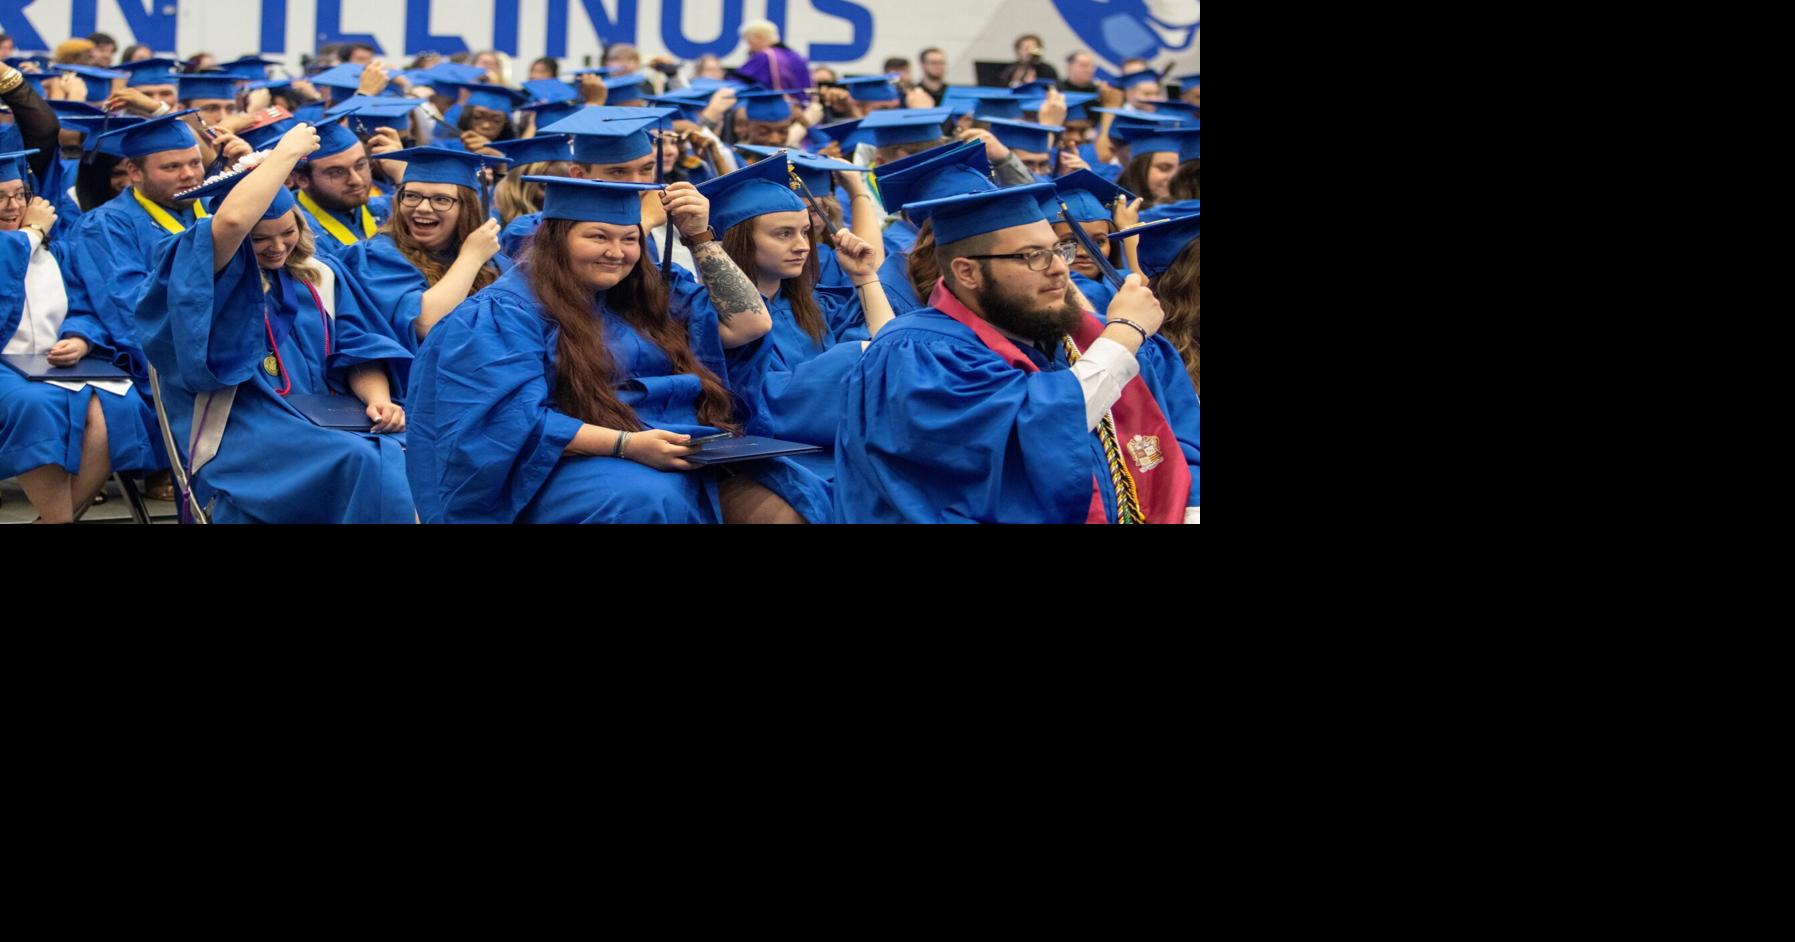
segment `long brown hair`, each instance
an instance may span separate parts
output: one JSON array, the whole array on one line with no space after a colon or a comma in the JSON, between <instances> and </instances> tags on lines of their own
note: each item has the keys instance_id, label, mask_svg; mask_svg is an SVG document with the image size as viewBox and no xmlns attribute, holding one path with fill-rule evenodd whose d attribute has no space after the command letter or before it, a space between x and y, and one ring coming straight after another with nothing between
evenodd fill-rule
<instances>
[{"instance_id":1,"label":"long brown hair","mask_svg":"<svg viewBox=\"0 0 1795 942\"><path fill-rule=\"evenodd\" d=\"M1130 191L1142 198L1142 208L1148 208L1164 201L1154 196L1149 185L1149 175L1153 162L1153 152L1134 155L1116 182L1116 186Z\"/></svg>"},{"instance_id":2,"label":"long brown hair","mask_svg":"<svg viewBox=\"0 0 1795 942\"><path fill-rule=\"evenodd\" d=\"M559 325L555 387L557 408L591 425L639 432L644 428L634 410L616 396L618 368L607 345L601 318L597 314L594 288L573 270L567 246L570 232L581 222L545 218L529 243L520 265L547 318ZM686 325L668 314L668 292L646 249L624 279L605 293L605 301L613 312L659 347L671 361L675 373L697 374L703 387L697 413L699 423L738 432L742 425L733 418L731 396L719 378L698 361L692 351ZM639 245L649 244L644 234Z\"/></svg>"},{"instance_id":3,"label":"long brown hair","mask_svg":"<svg viewBox=\"0 0 1795 942\"><path fill-rule=\"evenodd\" d=\"M393 197L393 210L382 231L388 233L401 253L425 278L427 285L434 286L446 273L450 264L439 260L413 236L400 208L402 195L405 189L402 185ZM484 223L485 219L481 212L478 192L457 184L455 193L460 197L454 228L447 246L457 251L467 237ZM498 276L496 268L489 260L478 273L469 292L470 297L495 281Z\"/></svg>"},{"instance_id":4,"label":"long brown hair","mask_svg":"<svg viewBox=\"0 0 1795 942\"><path fill-rule=\"evenodd\" d=\"M1200 395L1200 237L1193 240L1183 249L1170 267L1151 280L1150 288L1163 306L1165 317L1160 333L1176 348L1184 361L1193 384Z\"/></svg>"},{"instance_id":5,"label":"long brown hair","mask_svg":"<svg viewBox=\"0 0 1795 942\"><path fill-rule=\"evenodd\" d=\"M807 222L805 228L812 248L799 275L782 281L781 291L790 303L798 326L817 343L821 344L825 339L827 328L814 296L814 288L817 277L817 255L816 242ZM751 281L758 283L754 235L755 221L760 217L753 217L729 228L720 240L726 253L744 273L748 273Z\"/></svg>"},{"instance_id":6,"label":"long brown hair","mask_svg":"<svg viewBox=\"0 0 1795 942\"><path fill-rule=\"evenodd\" d=\"M315 238L303 214L296 207L287 214L297 227L297 241L283 265L283 270L292 277L308 285L316 286L319 280L319 267L311 263L315 252ZM253 250L254 228L244 242Z\"/></svg>"},{"instance_id":7,"label":"long brown hair","mask_svg":"<svg viewBox=\"0 0 1795 942\"><path fill-rule=\"evenodd\" d=\"M941 275L941 271L936 255L936 245L931 218L925 220L920 228L909 257L908 274L919 300L927 304Z\"/></svg>"},{"instance_id":8,"label":"long brown hair","mask_svg":"<svg viewBox=\"0 0 1795 942\"><path fill-rule=\"evenodd\" d=\"M1200 158L1182 162L1169 183L1169 192L1173 201L1200 199Z\"/></svg>"}]
</instances>

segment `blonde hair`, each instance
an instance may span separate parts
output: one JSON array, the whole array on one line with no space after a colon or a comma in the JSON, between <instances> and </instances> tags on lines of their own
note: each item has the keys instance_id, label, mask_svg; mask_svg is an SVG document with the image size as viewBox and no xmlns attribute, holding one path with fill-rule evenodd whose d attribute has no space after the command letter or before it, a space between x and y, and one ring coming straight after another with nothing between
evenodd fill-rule
<instances>
[{"instance_id":1,"label":"blonde hair","mask_svg":"<svg viewBox=\"0 0 1795 942\"><path fill-rule=\"evenodd\" d=\"M65 41L56 47L52 56L53 62L57 64L85 64L89 55L95 48L95 44L89 40L76 38Z\"/></svg>"},{"instance_id":2,"label":"blonde hair","mask_svg":"<svg viewBox=\"0 0 1795 942\"><path fill-rule=\"evenodd\" d=\"M749 22L742 27L739 34L741 38L745 39L751 35L760 35L775 43L780 41L779 27L771 21L763 19Z\"/></svg>"},{"instance_id":3,"label":"blonde hair","mask_svg":"<svg viewBox=\"0 0 1795 942\"><path fill-rule=\"evenodd\" d=\"M541 211L544 195L544 184L525 182L522 178L527 175L569 176L570 161L544 161L519 165L509 169L493 190L493 204L499 212L502 225L508 225L519 216Z\"/></svg>"}]
</instances>

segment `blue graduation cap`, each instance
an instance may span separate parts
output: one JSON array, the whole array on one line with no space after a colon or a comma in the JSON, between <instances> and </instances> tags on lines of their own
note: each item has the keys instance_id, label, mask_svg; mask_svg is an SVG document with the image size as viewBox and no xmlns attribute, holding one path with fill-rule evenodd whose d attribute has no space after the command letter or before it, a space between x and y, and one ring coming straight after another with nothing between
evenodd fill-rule
<instances>
[{"instance_id":1,"label":"blue graduation cap","mask_svg":"<svg viewBox=\"0 0 1795 942\"><path fill-rule=\"evenodd\" d=\"M1185 119L1181 115L1141 111L1129 108L1099 108L1088 109L1093 113L1114 115L1118 122L1127 121L1139 124L1160 124L1175 125L1183 123Z\"/></svg>"},{"instance_id":2,"label":"blue graduation cap","mask_svg":"<svg viewBox=\"0 0 1795 942\"><path fill-rule=\"evenodd\" d=\"M607 102L643 101L649 96L655 94L654 89L645 76L639 74L604 78L604 83L608 91Z\"/></svg>"},{"instance_id":3,"label":"blue graduation cap","mask_svg":"<svg viewBox=\"0 0 1795 942\"><path fill-rule=\"evenodd\" d=\"M977 87L960 86L948 88L942 104L953 108L956 115L971 113L980 120L993 119L1019 120L1022 116L1023 108L1022 99L1007 88Z\"/></svg>"},{"instance_id":4,"label":"blue graduation cap","mask_svg":"<svg viewBox=\"0 0 1795 942\"><path fill-rule=\"evenodd\" d=\"M740 81L712 79L707 77L695 77L688 84L688 90L695 92L702 92L707 99L720 88L728 87L738 92L749 90L751 86Z\"/></svg>"},{"instance_id":5,"label":"blue graduation cap","mask_svg":"<svg viewBox=\"0 0 1795 942\"><path fill-rule=\"evenodd\" d=\"M176 194L176 199L182 201L190 199L205 199L208 212L216 213L232 189L248 177L253 168L234 168L207 180L200 187ZM266 220L278 218L292 211L297 204L292 192L283 187L277 191L271 203L260 218Z\"/></svg>"},{"instance_id":6,"label":"blue graduation cap","mask_svg":"<svg viewBox=\"0 0 1795 942\"><path fill-rule=\"evenodd\" d=\"M251 145L254 150L259 151L271 149L286 133L301 122L297 117L286 119L239 133L240 138Z\"/></svg>"},{"instance_id":7,"label":"blue graduation cap","mask_svg":"<svg viewBox=\"0 0 1795 942\"><path fill-rule=\"evenodd\" d=\"M851 154L860 143L872 143L872 133L861 131L862 119L852 119L812 128L812 134L823 138L825 142L836 142L843 152Z\"/></svg>"},{"instance_id":8,"label":"blue graduation cap","mask_svg":"<svg viewBox=\"0 0 1795 942\"><path fill-rule=\"evenodd\" d=\"M342 89L352 94L359 88L361 76L365 68L364 64L346 63L325 70L310 78L311 84L319 88Z\"/></svg>"},{"instance_id":9,"label":"blue graduation cap","mask_svg":"<svg viewBox=\"0 0 1795 942\"><path fill-rule=\"evenodd\" d=\"M389 127L402 133L410 128L410 113L423 103L416 98L391 98L384 96L356 95L329 108L324 115L326 122L348 117L347 126L359 134L365 129Z\"/></svg>"},{"instance_id":10,"label":"blue graduation cap","mask_svg":"<svg viewBox=\"0 0 1795 942\"><path fill-rule=\"evenodd\" d=\"M1060 213L1059 204L1063 199L1075 222L1104 222L1113 220L1112 206L1118 197L1135 198L1135 194L1110 182L1092 171L1082 169L1053 180L1056 194L1048 194L1042 201L1042 207L1050 221L1059 221Z\"/></svg>"},{"instance_id":11,"label":"blue graduation cap","mask_svg":"<svg viewBox=\"0 0 1795 942\"><path fill-rule=\"evenodd\" d=\"M458 87L467 90L467 97L463 105L486 108L508 116L529 100L528 95L501 85L453 83Z\"/></svg>"},{"instance_id":12,"label":"blue graduation cap","mask_svg":"<svg viewBox=\"0 0 1795 942\"><path fill-rule=\"evenodd\" d=\"M4 59L5 64L21 69L25 64L35 64L40 70L47 71L51 69L54 64L50 58L42 55L33 55L31 56L15 56Z\"/></svg>"},{"instance_id":13,"label":"blue graduation cap","mask_svg":"<svg viewBox=\"0 0 1795 942\"><path fill-rule=\"evenodd\" d=\"M711 227L721 235L737 224L768 213L803 210L808 207L795 191L791 178L790 162L784 155L766 158L748 166L698 184L697 189L710 200Z\"/></svg>"},{"instance_id":14,"label":"blue graduation cap","mask_svg":"<svg viewBox=\"0 0 1795 942\"><path fill-rule=\"evenodd\" d=\"M262 89L267 89L273 94L289 89L295 80L291 78L280 78L258 81L252 81L244 84L241 89L244 92Z\"/></svg>"},{"instance_id":15,"label":"blue graduation cap","mask_svg":"<svg viewBox=\"0 0 1795 942\"><path fill-rule=\"evenodd\" d=\"M1180 163L1200 159L1200 128L1188 128L1186 133L1177 136L1180 142Z\"/></svg>"},{"instance_id":16,"label":"blue graduation cap","mask_svg":"<svg viewBox=\"0 0 1795 942\"><path fill-rule=\"evenodd\" d=\"M785 150L790 163L811 193L819 198L832 195L834 191L833 173L871 173L870 168L809 153L759 145L736 144L735 148L740 151L762 157L772 157Z\"/></svg>"},{"instance_id":17,"label":"blue graduation cap","mask_svg":"<svg viewBox=\"0 0 1795 942\"><path fill-rule=\"evenodd\" d=\"M1050 135L1064 133L1065 127L1055 125L1047 125L1018 121L994 119L988 122L990 132L1008 148L1038 153L1050 153Z\"/></svg>"},{"instance_id":18,"label":"blue graduation cap","mask_svg":"<svg viewBox=\"0 0 1795 942\"><path fill-rule=\"evenodd\" d=\"M359 137L345 126L341 118L320 123L315 127L319 134L320 146L306 158L307 161L328 158L343 153L360 143Z\"/></svg>"},{"instance_id":19,"label":"blue graduation cap","mask_svg":"<svg viewBox=\"0 0 1795 942\"><path fill-rule=\"evenodd\" d=\"M1143 69L1124 74L1121 78L1118 87L1125 90L1139 84L1150 82L1156 86L1162 84L1163 76L1159 71L1151 69Z\"/></svg>"},{"instance_id":20,"label":"blue graduation cap","mask_svg":"<svg viewBox=\"0 0 1795 942\"><path fill-rule=\"evenodd\" d=\"M226 74L213 72L214 73L191 73L178 76L178 96L182 101L201 100L234 100L236 93L237 78Z\"/></svg>"},{"instance_id":21,"label":"blue graduation cap","mask_svg":"<svg viewBox=\"0 0 1795 942\"><path fill-rule=\"evenodd\" d=\"M619 183L561 177L531 175L523 177L524 181L545 184L545 192L542 218L602 223L625 226L640 225L642 193L665 188L660 184Z\"/></svg>"},{"instance_id":22,"label":"blue graduation cap","mask_svg":"<svg viewBox=\"0 0 1795 942\"><path fill-rule=\"evenodd\" d=\"M564 134L549 134L523 139L495 142L489 145L503 153L513 166L540 162L569 161L573 160L571 136Z\"/></svg>"},{"instance_id":23,"label":"blue graduation cap","mask_svg":"<svg viewBox=\"0 0 1795 942\"><path fill-rule=\"evenodd\" d=\"M575 70L569 73L574 79L588 74L597 75L602 77L611 76L619 72L620 69L613 67L588 67ZM569 82L569 84L578 84L575 82Z\"/></svg>"},{"instance_id":24,"label":"blue graduation cap","mask_svg":"<svg viewBox=\"0 0 1795 942\"><path fill-rule=\"evenodd\" d=\"M540 128L538 132L573 135L573 161L584 164L612 164L635 160L653 153L654 147L646 129L676 114L675 109L639 109L604 106L586 106L567 117Z\"/></svg>"},{"instance_id":25,"label":"blue graduation cap","mask_svg":"<svg viewBox=\"0 0 1795 942\"><path fill-rule=\"evenodd\" d=\"M62 119L73 117L105 116L106 112L101 108L90 103L65 100L48 100L44 102Z\"/></svg>"},{"instance_id":26,"label":"blue graduation cap","mask_svg":"<svg viewBox=\"0 0 1795 942\"><path fill-rule=\"evenodd\" d=\"M535 116L535 125L540 128L568 117L586 107L581 100L563 100L565 101L544 102L527 105L521 110L531 111Z\"/></svg>"},{"instance_id":27,"label":"blue graduation cap","mask_svg":"<svg viewBox=\"0 0 1795 942\"><path fill-rule=\"evenodd\" d=\"M700 100L665 96L658 96L645 99L652 105L674 108L679 112L678 117L682 120L697 123L706 103Z\"/></svg>"},{"instance_id":28,"label":"blue graduation cap","mask_svg":"<svg viewBox=\"0 0 1795 942\"><path fill-rule=\"evenodd\" d=\"M60 122L63 128L77 131L84 135L83 151L99 151L116 156L124 156L112 150L99 147L101 134L120 130L143 123L144 118L126 115L88 115L60 117Z\"/></svg>"},{"instance_id":29,"label":"blue graduation cap","mask_svg":"<svg viewBox=\"0 0 1795 942\"><path fill-rule=\"evenodd\" d=\"M1147 223L1111 234L1111 240L1140 236L1137 250L1142 274L1150 279L1169 269L1178 256L1190 242L1200 237L1200 213Z\"/></svg>"},{"instance_id":30,"label":"blue graduation cap","mask_svg":"<svg viewBox=\"0 0 1795 942\"><path fill-rule=\"evenodd\" d=\"M1050 79L1038 79L1034 81L1014 87L1012 91L1018 98L1044 98L1048 90L1057 88L1058 83Z\"/></svg>"},{"instance_id":31,"label":"blue graduation cap","mask_svg":"<svg viewBox=\"0 0 1795 942\"><path fill-rule=\"evenodd\" d=\"M801 93L801 90L757 90L738 93L738 99L746 105L747 118L752 121L773 123L786 121L792 116L792 110L786 95Z\"/></svg>"},{"instance_id":32,"label":"blue graduation cap","mask_svg":"<svg viewBox=\"0 0 1795 942\"><path fill-rule=\"evenodd\" d=\"M951 196L997 189L991 178L991 169L984 145L977 141L968 141L933 149L878 168L876 177L882 201L891 209ZM926 215L910 217L914 224L921 225Z\"/></svg>"},{"instance_id":33,"label":"blue graduation cap","mask_svg":"<svg viewBox=\"0 0 1795 942\"><path fill-rule=\"evenodd\" d=\"M892 109L875 112L861 120L860 131L870 132L874 144L879 147L934 141L944 137L943 124L951 118L951 110L946 108L929 109Z\"/></svg>"},{"instance_id":34,"label":"blue graduation cap","mask_svg":"<svg viewBox=\"0 0 1795 942\"><path fill-rule=\"evenodd\" d=\"M1033 184L959 195L904 205L906 214L922 213L933 220L936 240L939 245L948 245L979 235L1047 220L1039 203L1043 196L1054 191L1054 184Z\"/></svg>"},{"instance_id":35,"label":"blue graduation cap","mask_svg":"<svg viewBox=\"0 0 1795 942\"><path fill-rule=\"evenodd\" d=\"M1112 135L1118 135L1129 145L1131 157L1149 153L1168 152L1182 155L1186 146L1185 142L1200 135L1200 129L1194 128L1156 126L1128 125L1112 127Z\"/></svg>"},{"instance_id":36,"label":"blue graduation cap","mask_svg":"<svg viewBox=\"0 0 1795 942\"><path fill-rule=\"evenodd\" d=\"M281 64L276 60L265 59L258 56L246 56L227 63L222 63L219 67L222 71L242 80L257 81L267 79L267 67Z\"/></svg>"},{"instance_id":37,"label":"blue graduation cap","mask_svg":"<svg viewBox=\"0 0 1795 942\"><path fill-rule=\"evenodd\" d=\"M1186 89L1195 86L1200 86L1200 73L1175 77L1173 80L1179 84L1181 88Z\"/></svg>"},{"instance_id":38,"label":"blue graduation cap","mask_svg":"<svg viewBox=\"0 0 1795 942\"><path fill-rule=\"evenodd\" d=\"M102 101L110 97L112 81L119 78L128 78L130 73L81 65L55 65L54 70L75 74L81 77L86 85L86 101Z\"/></svg>"},{"instance_id":39,"label":"blue graduation cap","mask_svg":"<svg viewBox=\"0 0 1795 942\"><path fill-rule=\"evenodd\" d=\"M18 151L0 154L0 183L24 179L30 170L27 160L30 156L39 153L39 149L27 149Z\"/></svg>"},{"instance_id":40,"label":"blue graduation cap","mask_svg":"<svg viewBox=\"0 0 1795 942\"><path fill-rule=\"evenodd\" d=\"M853 100L859 102L879 102L899 100L897 87L887 75L846 78L839 83L848 89Z\"/></svg>"},{"instance_id":41,"label":"blue graduation cap","mask_svg":"<svg viewBox=\"0 0 1795 942\"><path fill-rule=\"evenodd\" d=\"M416 182L454 184L478 191L481 185L476 171L489 165L500 166L508 164L508 160L483 154L427 146L411 148L382 155L381 159L403 161L406 165L403 181L408 184Z\"/></svg>"},{"instance_id":42,"label":"blue graduation cap","mask_svg":"<svg viewBox=\"0 0 1795 942\"><path fill-rule=\"evenodd\" d=\"M581 97L568 83L555 79L537 79L523 83L522 88L533 97L533 102L555 102L577 100Z\"/></svg>"},{"instance_id":43,"label":"blue graduation cap","mask_svg":"<svg viewBox=\"0 0 1795 942\"><path fill-rule=\"evenodd\" d=\"M137 158L160 152L197 147L197 139L181 118L195 111L188 109L149 119L121 128L110 129L95 139L94 148L104 153L120 157Z\"/></svg>"},{"instance_id":44,"label":"blue graduation cap","mask_svg":"<svg viewBox=\"0 0 1795 942\"><path fill-rule=\"evenodd\" d=\"M169 85L176 84L179 74L180 64L174 60L163 58L152 58L119 65L118 70L128 73L127 87L139 87L149 85Z\"/></svg>"},{"instance_id":45,"label":"blue graduation cap","mask_svg":"<svg viewBox=\"0 0 1795 942\"><path fill-rule=\"evenodd\" d=\"M1200 120L1200 107L1180 100L1167 100L1154 103L1156 113L1160 113L1180 117L1188 123L1194 123Z\"/></svg>"}]
</instances>

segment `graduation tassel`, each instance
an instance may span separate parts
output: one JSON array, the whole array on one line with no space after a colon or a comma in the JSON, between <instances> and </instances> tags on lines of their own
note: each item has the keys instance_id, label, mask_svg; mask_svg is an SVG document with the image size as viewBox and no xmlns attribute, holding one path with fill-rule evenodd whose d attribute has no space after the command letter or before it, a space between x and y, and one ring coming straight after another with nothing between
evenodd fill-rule
<instances>
[{"instance_id":1,"label":"graduation tassel","mask_svg":"<svg viewBox=\"0 0 1795 942\"><path fill-rule=\"evenodd\" d=\"M478 172L478 176L480 183L480 192L482 216L482 221L491 218L492 210L492 179L493 173L491 165L482 163Z\"/></svg>"},{"instance_id":2,"label":"graduation tassel","mask_svg":"<svg viewBox=\"0 0 1795 942\"><path fill-rule=\"evenodd\" d=\"M1120 289L1125 281L1122 276L1079 223L1073 220L1066 202L1061 198L1060 203L1062 219L1068 226L1075 238L1094 261L1106 280L1114 287Z\"/></svg>"},{"instance_id":3,"label":"graduation tassel","mask_svg":"<svg viewBox=\"0 0 1795 942\"><path fill-rule=\"evenodd\" d=\"M671 214L667 212L666 229L662 247L663 255L660 266L660 270L664 278L671 278L671 267L672 245L677 232ZM664 154L660 138L663 118L656 123L656 133L652 142L654 147L656 164L656 183L664 186L665 180Z\"/></svg>"},{"instance_id":4,"label":"graduation tassel","mask_svg":"<svg viewBox=\"0 0 1795 942\"><path fill-rule=\"evenodd\" d=\"M823 212L819 202L798 173L795 166L788 162L788 171L794 190L801 190L810 210L818 216L823 222L830 245L834 245L838 229L830 220L827 214ZM789 157L782 151L780 155Z\"/></svg>"}]
</instances>

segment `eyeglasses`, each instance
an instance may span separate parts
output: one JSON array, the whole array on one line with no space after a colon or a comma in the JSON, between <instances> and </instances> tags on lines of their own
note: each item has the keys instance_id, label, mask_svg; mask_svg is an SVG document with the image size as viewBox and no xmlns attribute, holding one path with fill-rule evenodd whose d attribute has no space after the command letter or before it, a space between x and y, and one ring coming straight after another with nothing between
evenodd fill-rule
<instances>
[{"instance_id":1,"label":"eyeglasses","mask_svg":"<svg viewBox=\"0 0 1795 942\"><path fill-rule=\"evenodd\" d=\"M30 199L30 194L23 192L16 194L0 194L0 206L19 205L26 205Z\"/></svg>"},{"instance_id":2,"label":"eyeglasses","mask_svg":"<svg viewBox=\"0 0 1795 942\"><path fill-rule=\"evenodd\" d=\"M399 195L400 205L406 208L417 208L424 202L428 200L432 208L440 212L447 212L454 208L460 201L460 197L440 195L428 196L420 193L402 190Z\"/></svg>"},{"instance_id":3,"label":"eyeglasses","mask_svg":"<svg viewBox=\"0 0 1795 942\"><path fill-rule=\"evenodd\" d=\"M1022 259L1030 271L1048 271L1052 266L1052 260L1056 257L1069 264L1075 259L1078 247L1076 243L1061 242L1048 249L1038 249L1024 253L1014 253L965 256L970 259Z\"/></svg>"}]
</instances>

